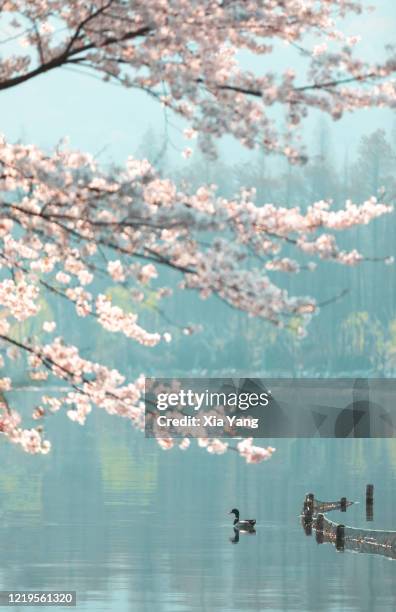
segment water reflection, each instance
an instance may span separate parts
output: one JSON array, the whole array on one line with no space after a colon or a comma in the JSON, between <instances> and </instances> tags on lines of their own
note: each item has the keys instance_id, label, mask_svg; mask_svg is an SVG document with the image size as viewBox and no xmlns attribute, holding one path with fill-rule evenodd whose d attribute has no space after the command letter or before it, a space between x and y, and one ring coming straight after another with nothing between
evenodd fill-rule
<instances>
[{"instance_id":1,"label":"water reflection","mask_svg":"<svg viewBox=\"0 0 396 612\"><path fill-rule=\"evenodd\" d=\"M374 520L374 505L373 501L366 501L366 521L370 522Z\"/></svg>"},{"instance_id":2,"label":"water reflection","mask_svg":"<svg viewBox=\"0 0 396 612\"><path fill-rule=\"evenodd\" d=\"M228 539L231 543L236 544L239 542L240 534L245 535L256 535L256 530L253 528L245 530L242 530L234 528L234 536Z\"/></svg>"},{"instance_id":3,"label":"water reflection","mask_svg":"<svg viewBox=\"0 0 396 612\"><path fill-rule=\"evenodd\" d=\"M276 440L277 452L270 462L248 466L234 453L213 457L192 445L191 450L164 452L155 443L134 433L128 424L97 412L84 429L59 416L50 433L55 452L45 457L27 457L5 442L0 445L0 512L0 589L77 590L78 612L133 612L255 612L268 611L334 612L339 610L381 612L393 612L396 599L395 563L386 563L380 555L334 555L334 546L316 546L315 537L306 538L295 518L308 487L324 499L339 499L330 517L336 522L364 528L364 490L367 482L375 482L377 504L372 529L391 529L394 524L394 508L396 504L396 445L394 440ZM226 516L232 506L243 508L245 516L256 516L259 526L253 538L235 533ZM347 515L341 512L339 492L363 503L348 506ZM23 402L38 400L25 392L18 400L23 408ZM230 546L230 538L239 546Z\"/></svg>"},{"instance_id":4,"label":"water reflection","mask_svg":"<svg viewBox=\"0 0 396 612\"><path fill-rule=\"evenodd\" d=\"M231 545L232 544L238 544L239 540L239 534L246 535L256 535L256 531L253 526L251 529L235 529L235 526L234 528L234 534L232 538L230 538Z\"/></svg>"}]
</instances>

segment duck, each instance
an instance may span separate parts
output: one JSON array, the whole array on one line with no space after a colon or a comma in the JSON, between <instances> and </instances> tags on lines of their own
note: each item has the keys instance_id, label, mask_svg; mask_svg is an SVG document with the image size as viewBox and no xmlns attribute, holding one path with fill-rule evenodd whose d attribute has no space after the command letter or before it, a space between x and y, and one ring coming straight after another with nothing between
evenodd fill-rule
<instances>
[{"instance_id":1,"label":"duck","mask_svg":"<svg viewBox=\"0 0 396 612\"><path fill-rule=\"evenodd\" d=\"M241 531L253 531L256 523L256 519L248 519L240 520L240 513L238 509L234 508L228 513L230 514L234 514L235 518L233 523L234 529L237 529Z\"/></svg>"}]
</instances>

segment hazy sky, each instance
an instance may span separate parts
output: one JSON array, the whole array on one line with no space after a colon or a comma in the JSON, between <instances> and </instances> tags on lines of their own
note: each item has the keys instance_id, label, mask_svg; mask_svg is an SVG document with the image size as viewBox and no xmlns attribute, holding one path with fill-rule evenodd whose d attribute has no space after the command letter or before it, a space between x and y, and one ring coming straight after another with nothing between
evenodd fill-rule
<instances>
[{"instance_id":1,"label":"hazy sky","mask_svg":"<svg viewBox=\"0 0 396 612\"><path fill-rule=\"evenodd\" d=\"M2 92L0 98L1 130L10 141L21 139L25 142L33 142L45 147L52 147L64 136L69 136L71 146L96 153L105 148L102 154L103 160L123 161L127 155L135 153L147 129L151 126L160 140L165 128L163 112L159 105L145 94L135 90L128 90L115 85L106 84L91 76L78 74L67 69L62 69L40 77L14 89ZM348 24L348 31L361 35L363 39L358 48L360 53L372 59L382 56L383 44L393 41L396 24L396 0L383 0L375 3L376 12L359 18L354 17ZM341 159L347 149L353 150L361 135L380 127L388 131L392 130L394 114L390 110L377 109L348 115L336 123L330 122L333 148ZM180 136L180 129L169 127L170 142L177 148L170 148L172 161L178 165L185 165L191 162L182 159L181 150L189 144ZM227 142L227 146L222 146L222 155L228 161L236 162L240 159L246 159L246 153L236 144ZM308 143L314 139L320 114L316 113L308 121L305 128L305 137ZM260 62L257 58L252 66L260 72ZM282 67L285 59L281 52L278 64ZM180 126L180 122L173 117L171 122Z\"/></svg>"}]
</instances>

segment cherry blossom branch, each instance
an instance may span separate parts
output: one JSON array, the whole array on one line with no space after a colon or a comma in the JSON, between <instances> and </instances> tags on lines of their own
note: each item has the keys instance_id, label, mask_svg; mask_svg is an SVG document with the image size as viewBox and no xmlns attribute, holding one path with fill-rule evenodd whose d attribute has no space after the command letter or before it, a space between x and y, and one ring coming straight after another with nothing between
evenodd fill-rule
<instances>
[{"instance_id":1,"label":"cherry blossom branch","mask_svg":"<svg viewBox=\"0 0 396 612\"><path fill-rule=\"evenodd\" d=\"M157 303L174 290L159 285L162 266L178 273L179 288L198 292L203 299L213 295L227 304L303 337L314 312L344 296L345 292L319 303L311 296L292 296L277 283L278 273L294 274L315 268L317 259L353 266L368 260L391 263L391 259L341 249L335 237L339 231L366 224L392 211L383 194L359 204L347 200L341 210L332 210L330 202L314 202L306 209L256 202L254 192L244 189L229 199L219 197L214 186L201 185L197 190L182 189L174 181L163 177L145 160L127 159L125 166L106 172L92 155L69 150L64 144L50 154L33 145L13 145L0 138L0 338L25 354L33 379L44 380L48 374L69 382L71 389L63 398L45 396L33 416L34 420L67 406L67 417L83 425L93 405L130 420L137 429L143 428L142 378L128 385L118 371L80 357L78 349L55 337L45 344L11 338L11 325L38 317L42 291L74 304L72 316L93 317L103 329L148 347L172 340L168 330L149 331L139 326L137 313L118 307L101 289L107 279L129 292L132 310L144 301L148 289L156 300L155 309L167 324L171 323ZM198 138L198 146L209 156L216 155L216 139L229 134L248 148L260 147L268 152L284 155L293 164L308 159L298 129L312 108L339 119L345 112L379 106L396 106L396 55L391 48L384 62L372 64L353 51L359 37L344 35L339 26L348 15L362 13L362 2L355 0L295 0L287 3L204 0L200 2L145 0L66 0L61 3L44 0L9 0L0 4L0 19L18 34L3 45L0 63L0 90L6 90L61 68L82 71L122 86L143 91L189 123L185 138ZM48 452L50 443L42 438L41 428L23 429L19 413L2 407L0 431L29 453ZM274 449L255 448L250 439L230 448L226 442L204 439L197 442L213 454L233 448L251 464L270 457ZM297 76L292 68L276 74L273 60L278 44L288 43L293 52L302 53L304 65ZM256 76L237 60L245 52L270 60L271 68ZM56 320L43 322L43 333L54 334ZM10 390L13 381L0 377L0 391ZM284 111L278 122L271 111L276 104ZM165 449L175 445L173 440L157 441ZM184 438L179 446L184 450L190 442Z\"/></svg>"},{"instance_id":2,"label":"cherry blossom branch","mask_svg":"<svg viewBox=\"0 0 396 612\"><path fill-rule=\"evenodd\" d=\"M248 5L244 2L215 4L208 0L198 5L186 6L185 0L178 0L171 5L117 0L89 3L67 0L58 8L38 0L28 2L7 3L3 13L9 15L15 29L23 31L22 23L26 20L33 25L23 43L38 50L39 64L33 67L30 55L12 55L0 63L0 90L11 88L57 68L82 65L109 80L115 80L127 87L139 88L153 96L176 113L192 121L200 136L199 145L209 153L214 154L214 138L230 132L249 148L258 145L287 156L293 162L303 161L306 153L296 147L295 128L303 119L308 108L318 108L338 119L345 110L379 105L394 105L396 94L392 76L395 72L396 60L392 53L383 64L372 65L354 56L353 49L359 38L344 35L335 25L352 12L362 13L362 2L297 0L293 5L275 7L265 1ZM305 51L307 84L297 85L293 71L289 70L277 78L272 71L258 77L241 68L236 58L237 52L246 49L259 57L273 54L276 41L286 42ZM284 132L269 116L267 108L277 103L284 107L287 121L291 127ZM310 50L303 40L311 35L324 41ZM377 82L373 88L346 89L345 85L366 85L372 81ZM159 92L166 85L167 93Z\"/></svg>"}]
</instances>

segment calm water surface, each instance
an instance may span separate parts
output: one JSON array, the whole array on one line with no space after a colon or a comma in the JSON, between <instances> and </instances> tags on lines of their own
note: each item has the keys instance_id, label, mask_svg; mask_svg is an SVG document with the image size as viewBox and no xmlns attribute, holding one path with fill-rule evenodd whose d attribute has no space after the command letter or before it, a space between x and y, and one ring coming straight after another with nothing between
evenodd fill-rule
<instances>
[{"instance_id":1,"label":"calm water surface","mask_svg":"<svg viewBox=\"0 0 396 612\"><path fill-rule=\"evenodd\" d=\"M215 458L194 447L187 451L162 452L155 443L133 432L128 424L98 414L85 429L64 420L61 431L53 431L54 452L48 457L27 457L5 442L0 447L1 469L0 577L1 589L77 590L77 610L92 611L107 610L148 612L223 611L394 611L396 606L396 562L378 556L336 551L331 544L318 545L313 537L306 537L298 518L305 492L313 491L319 499L336 500L343 496L362 502L345 513L331 513L328 518L362 528L396 529L396 440L271 440L278 450L270 462L249 467L233 452ZM257 535L241 536L238 544L230 541L234 535L228 511L236 505L246 517L257 517ZM367 482L374 482L376 498L374 521L366 524L364 495Z\"/></svg>"}]
</instances>

